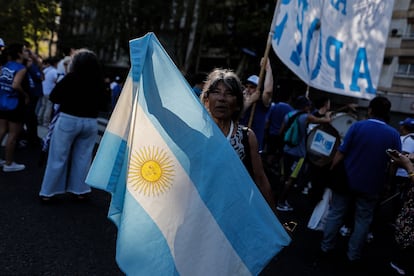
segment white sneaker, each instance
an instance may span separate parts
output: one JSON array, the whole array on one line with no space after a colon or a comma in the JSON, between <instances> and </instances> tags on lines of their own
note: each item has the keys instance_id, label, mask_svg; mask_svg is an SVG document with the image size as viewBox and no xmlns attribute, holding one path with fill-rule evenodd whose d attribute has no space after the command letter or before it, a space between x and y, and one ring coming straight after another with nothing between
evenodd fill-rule
<instances>
[{"instance_id":1,"label":"white sneaker","mask_svg":"<svg viewBox=\"0 0 414 276\"><path fill-rule=\"evenodd\" d=\"M14 162L13 162L9 165L4 164L3 167L3 171L6 172L13 172L20 171L25 169L25 165L21 164L18 164Z\"/></svg>"},{"instance_id":2,"label":"white sneaker","mask_svg":"<svg viewBox=\"0 0 414 276\"><path fill-rule=\"evenodd\" d=\"M0 167L4 166L5 165L6 161L2 159L0 159Z\"/></svg>"}]
</instances>

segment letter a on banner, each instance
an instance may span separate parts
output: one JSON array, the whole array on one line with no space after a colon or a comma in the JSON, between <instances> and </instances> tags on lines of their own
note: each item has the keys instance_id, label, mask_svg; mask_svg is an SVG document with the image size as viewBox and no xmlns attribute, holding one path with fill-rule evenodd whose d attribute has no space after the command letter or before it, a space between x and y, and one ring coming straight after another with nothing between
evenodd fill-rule
<instances>
[{"instance_id":1,"label":"letter a on banner","mask_svg":"<svg viewBox=\"0 0 414 276\"><path fill-rule=\"evenodd\" d=\"M361 0L357 1L335 0L311 0L305 1L281 0L275 9L272 45L277 55L287 67L291 70L303 81L310 86L325 91L352 97L370 99L375 96L380 76L394 2L393 0Z\"/></svg>"}]
</instances>

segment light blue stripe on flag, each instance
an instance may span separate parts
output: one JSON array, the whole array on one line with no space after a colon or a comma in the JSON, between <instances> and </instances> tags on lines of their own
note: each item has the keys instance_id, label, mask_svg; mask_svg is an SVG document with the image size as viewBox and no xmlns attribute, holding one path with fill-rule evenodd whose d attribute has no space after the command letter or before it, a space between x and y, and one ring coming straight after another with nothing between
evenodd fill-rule
<instances>
[{"instance_id":1,"label":"light blue stripe on flag","mask_svg":"<svg viewBox=\"0 0 414 276\"><path fill-rule=\"evenodd\" d=\"M289 244L290 238L274 215L233 149L195 96L179 70L175 66L154 35L150 34L130 42L132 67L129 81L133 80L125 98L130 100L121 102L113 114L95 159L87 180L90 185L109 191L113 194L110 213L118 228L117 261L121 269L128 274L141 275L162 275L171 274L194 275L256 275L285 246ZM120 152L110 152L112 142ZM130 118L121 121L122 116ZM124 114L130 110L129 117Z\"/></svg>"}]
</instances>

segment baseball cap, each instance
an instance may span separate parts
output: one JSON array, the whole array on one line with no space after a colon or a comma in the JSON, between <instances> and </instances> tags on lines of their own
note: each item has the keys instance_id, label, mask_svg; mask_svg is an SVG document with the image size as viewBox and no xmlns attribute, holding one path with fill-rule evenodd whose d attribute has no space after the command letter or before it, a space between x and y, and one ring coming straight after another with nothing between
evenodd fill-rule
<instances>
[{"instance_id":1,"label":"baseball cap","mask_svg":"<svg viewBox=\"0 0 414 276\"><path fill-rule=\"evenodd\" d=\"M400 125L403 126L404 126L414 129L414 118L408 118L410 117L406 118L405 120L399 122Z\"/></svg>"},{"instance_id":2,"label":"baseball cap","mask_svg":"<svg viewBox=\"0 0 414 276\"><path fill-rule=\"evenodd\" d=\"M257 86L259 82L259 77L256 75L252 75L248 77L247 82L249 82Z\"/></svg>"},{"instance_id":3,"label":"baseball cap","mask_svg":"<svg viewBox=\"0 0 414 276\"><path fill-rule=\"evenodd\" d=\"M2 38L0 38L0 47L5 47L6 46Z\"/></svg>"}]
</instances>

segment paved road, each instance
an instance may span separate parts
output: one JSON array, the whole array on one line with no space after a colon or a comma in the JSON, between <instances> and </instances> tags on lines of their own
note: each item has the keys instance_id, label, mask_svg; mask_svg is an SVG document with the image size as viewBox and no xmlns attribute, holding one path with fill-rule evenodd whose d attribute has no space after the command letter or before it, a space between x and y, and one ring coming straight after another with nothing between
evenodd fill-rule
<instances>
[{"instance_id":1,"label":"paved road","mask_svg":"<svg viewBox=\"0 0 414 276\"><path fill-rule=\"evenodd\" d=\"M0 275L123 275L115 261L116 226L106 218L110 199L109 193L94 189L89 202L76 202L67 197L52 205L44 205L37 199L44 168L38 165L40 148L24 148L17 150L16 160L28 165L25 171L6 174L0 170L0 217L2 222L0 228ZM347 272L347 267L341 264L339 257L326 264L314 263L315 257L322 233L307 229L306 224L311 212L306 196L295 190L291 203L297 209L293 212L279 214L281 222L294 221L299 223L293 235L293 242L264 269L261 275L322 275L357 275L359 274ZM388 260L391 254L391 229L388 224L386 206L379 211L381 215L374 229L375 240L366 249L367 269L359 275L389 275ZM344 248L346 239L340 238L340 247Z\"/></svg>"}]
</instances>

